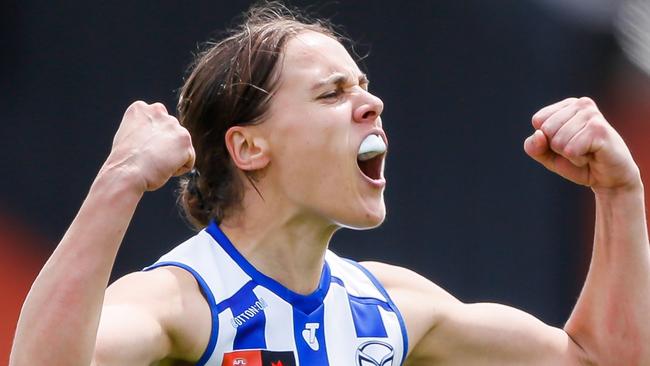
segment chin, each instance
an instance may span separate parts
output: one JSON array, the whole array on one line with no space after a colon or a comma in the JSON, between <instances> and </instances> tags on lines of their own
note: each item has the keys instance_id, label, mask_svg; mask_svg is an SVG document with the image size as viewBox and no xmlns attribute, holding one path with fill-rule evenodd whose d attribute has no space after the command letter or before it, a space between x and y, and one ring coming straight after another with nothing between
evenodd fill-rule
<instances>
[{"instance_id":1,"label":"chin","mask_svg":"<svg viewBox=\"0 0 650 366\"><path fill-rule=\"evenodd\" d=\"M375 228L379 226L384 222L386 215L386 210L384 206L371 211L357 212L354 216L350 216L338 221L337 224L342 227L344 227L355 230L367 230Z\"/></svg>"}]
</instances>

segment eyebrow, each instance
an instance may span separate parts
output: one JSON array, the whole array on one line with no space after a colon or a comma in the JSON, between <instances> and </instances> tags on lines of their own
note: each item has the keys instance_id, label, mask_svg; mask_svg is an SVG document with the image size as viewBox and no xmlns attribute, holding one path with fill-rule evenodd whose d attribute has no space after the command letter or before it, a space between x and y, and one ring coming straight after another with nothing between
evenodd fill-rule
<instances>
[{"instance_id":1,"label":"eyebrow","mask_svg":"<svg viewBox=\"0 0 650 366\"><path fill-rule=\"evenodd\" d=\"M339 86L346 83L353 84L352 79L343 73L337 72L316 83L312 89L315 90L319 89L327 85L335 85ZM358 78L358 83L361 85L370 83L368 79L366 73L361 73Z\"/></svg>"}]
</instances>

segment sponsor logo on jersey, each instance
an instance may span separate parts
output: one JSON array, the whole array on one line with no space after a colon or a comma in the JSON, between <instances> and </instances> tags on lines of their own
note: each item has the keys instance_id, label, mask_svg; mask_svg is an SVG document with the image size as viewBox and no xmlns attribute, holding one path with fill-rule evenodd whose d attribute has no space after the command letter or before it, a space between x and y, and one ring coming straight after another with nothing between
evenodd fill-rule
<instances>
[{"instance_id":1,"label":"sponsor logo on jersey","mask_svg":"<svg viewBox=\"0 0 650 366\"><path fill-rule=\"evenodd\" d=\"M256 302L241 313L234 317L230 320L231 324L235 329L244 324L248 320L252 318L269 306L263 298L259 298Z\"/></svg>"},{"instance_id":2,"label":"sponsor logo on jersey","mask_svg":"<svg viewBox=\"0 0 650 366\"><path fill-rule=\"evenodd\" d=\"M319 351L319 343L316 337L316 333L320 326L320 323L306 323L305 328L302 332L302 336L305 341L313 351Z\"/></svg>"},{"instance_id":3,"label":"sponsor logo on jersey","mask_svg":"<svg viewBox=\"0 0 650 366\"><path fill-rule=\"evenodd\" d=\"M290 351L281 351L255 350L243 350L241 351L234 351L225 353L222 363L222 366L296 366L296 363L294 353Z\"/></svg>"},{"instance_id":4,"label":"sponsor logo on jersey","mask_svg":"<svg viewBox=\"0 0 650 366\"><path fill-rule=\"evenodd\" d=\"M392 346L387 343L379 341L368 341L359 346L356 353L357 366L392 366L394 357L394 351Z\"/></svg>"}]
</instances>

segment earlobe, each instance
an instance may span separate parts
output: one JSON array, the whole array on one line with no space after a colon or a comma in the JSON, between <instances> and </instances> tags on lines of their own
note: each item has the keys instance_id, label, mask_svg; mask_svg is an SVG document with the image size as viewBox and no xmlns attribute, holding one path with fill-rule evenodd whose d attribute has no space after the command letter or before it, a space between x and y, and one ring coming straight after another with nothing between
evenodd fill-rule
<instances>
[{"instance_id":1,"label":"earlobe","mask_svg":"<svg viewBox=\"0 0 650 366\"><path fill-rule=\"evenodd\" d=\"M254 171L262 169L266 167L270 161L268 151L268 145L263 137L257 136L252 129L245 126L232 126L226 133L225 138L226 146L233 161L237 167L243 171Z\"/></svg>"}]
</instances>

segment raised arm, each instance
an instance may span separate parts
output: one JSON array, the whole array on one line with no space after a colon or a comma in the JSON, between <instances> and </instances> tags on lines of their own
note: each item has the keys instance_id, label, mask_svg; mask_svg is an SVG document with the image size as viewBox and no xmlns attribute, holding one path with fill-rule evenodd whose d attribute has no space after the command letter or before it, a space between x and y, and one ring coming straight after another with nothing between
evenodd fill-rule
<instances>
[{"instance_id":1,"label":"raised arm","mask_svg":"<svg viewBox=\"0 0 650 366\"><path fill-rule=\"evenodd\" d=\"M586 283L576 306L564 329L553 328L525 313L509 307L495 304L463 304L429 281L405 269L374 263L366 264L384 283L404 315L412 348L406 364L411 365L529 365L567 366L574 365L631 366L650 365L650 248L647 235L642 186L639 171L622 139L603 117L592 100L571 98L540 110L533 118L534 134L526 140L524 148L529 155L552 171L576 183L591 187L596 196L596 229L592 262Z\"/></svg>"},{"instance_id":2,"label":"raised arm","mask_svg":"<svg viewBox=\"0 0 650 366\"><path fill-rule=\"evenodd\" d=\"M10 359L10 366L47 364L68 365L89 365L93 356L104 295L117 252L138 203L145 191L154 190L162 186L171 176L185 172L193 166L194 154L189 135L174 117L169 116L163 104L149 105L143 102L135 102L127 110L115 136L111 152L92 185L88 194L72 224L36 279L22 308Z\"/></svg>"},{"instance_id":3,"label":"raised arm","mask_svg":"<svg viewBox=\"0 0 650 366\"><path fill-rule=\"evenodd\" d=\"M588 98L570 98L541 110L533 118L533 124L537 131L525 143L526 152L549 169L574 182L591 187L595 195L596 207L596 216L593 254L589 273L581 295L565 329L598 365L650 365L650 249L647 232L643 188L639 170L623 140L604 118L593 101Z\"/></svg>"}]
</instances>

